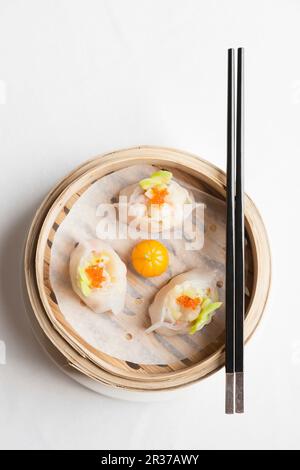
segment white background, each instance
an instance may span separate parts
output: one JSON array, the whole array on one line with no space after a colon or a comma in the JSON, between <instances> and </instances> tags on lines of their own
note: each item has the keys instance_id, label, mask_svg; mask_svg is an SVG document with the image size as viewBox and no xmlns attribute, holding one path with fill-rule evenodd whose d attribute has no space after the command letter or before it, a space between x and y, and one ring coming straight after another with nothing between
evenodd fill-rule
<instances>
[{"instance_id":1,"label":"white background","mask_svg":"<svg viewBox=\"0 0 300 470\"><path fill-rule=\"evenodd\" d=\"M177 449L300 448L300 326L299 295L300 45L300 2L296 0L275 1L123 0L74 0L34 1L0 0L0 44L1 260L0 340L6 343L6 365L0 365L0 448L24 448ZM203 381L191 398L182 398L171 402L151 404L129 403L105 398L85 389L61 373L43 352L34 337L24 313L19 285L22 249L26 231L34 212L43 197L57 181L83 161L105 151L142 144L170 146L196 153L224 168L226 136L226 48L244 46L246 57L246 188L261 212L269 233L273 258L272 293L262 322L246 349L246 415L229 417L224 415L224 370Z\"/></svg>"}]
</instances>

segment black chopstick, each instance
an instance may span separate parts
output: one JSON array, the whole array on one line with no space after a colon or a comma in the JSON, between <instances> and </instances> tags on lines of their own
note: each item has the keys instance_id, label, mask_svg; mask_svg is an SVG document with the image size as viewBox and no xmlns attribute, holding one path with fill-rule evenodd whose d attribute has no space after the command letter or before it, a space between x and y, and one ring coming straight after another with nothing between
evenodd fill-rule
<instances>
[{"instance_id":1,"label":"black chopstick","mask_svg":"<svg viewBox=\"0 0 300 470\"><path fill-rule=\"evenodd\" d=\"M238 413L244 413L244 312L245 308L244 301L244 285L245 281L244 256L244 240L245 236L244 229L244 150L243 134L244 120L244 49L239 47L237 62L237 101L236 124L236 185L235 208L235 390L235 411Z\"/></svg>"},{"instance_id":2,"label":"black chopstick","mask_svg":"<svg viewBox=\"0 0 300 470\"><path fill-rule=\"evenodd\" d=\"M225 361L226 371L226 389L225 410L227 414L233 414L235 401L235 412L244 413L244 285L245 281L244 256L244 155L243 147L244 115L244 49L239 47L237 61L237 97L236 118L235 122L235 58L233 49L228 49L228 78L227 111L227 212L226 239L226 357Z\"/></svg>"},{"instance_id":3,"label":"black chopstick","mask_svg":"<svg viewBox=\"0 0 300 470\"><path fill-rule=\"evenodd\" d=\"M235 58L233 49L228 49L228 79L227 102L227 200L226 247L226 344L226 357L225 361L226 373L226 389L225 410L228 415L234 413L234 373L235 369L234 358L234 353L235 343L234 339L235 317L235 303L234 299L235 281L234 277L235 272L234 249L235 245L234 240L235 233L234 229L235 225L234 223L235 213L234 207L235 189L235 70L234 66Z\"/></svg>"}]
</instances>

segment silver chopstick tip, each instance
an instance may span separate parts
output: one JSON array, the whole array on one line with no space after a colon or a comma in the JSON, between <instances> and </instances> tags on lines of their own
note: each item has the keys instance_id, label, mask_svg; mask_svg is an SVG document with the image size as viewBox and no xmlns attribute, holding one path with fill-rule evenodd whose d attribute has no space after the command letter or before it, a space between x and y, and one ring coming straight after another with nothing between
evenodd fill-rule
<instances>
[{"instance_id":1,"label":"silver chopstick tip","mask_svg":"<svg viewBox=\"0 0 300 470\"><path fill-rule=\"evenodd\" d=\"M236 413L240 413L240 414L244 413L244 373L242 372L237 372L235 375L236 379L234 380L236 381L235 385L236 389L235 398L235 409Z\"/></svg>"},{"instance_id":2,"label":"silver chopstick tip","mask_svg":"<svg viewBox=\"0 0 300 470\"><path fill-rule=\"evenodd\" d=\"M225 407L225 413L228 414L233 414L234 412L234 374L232 373L226 373L226 386Z\"/></svg>"}]
</instances>

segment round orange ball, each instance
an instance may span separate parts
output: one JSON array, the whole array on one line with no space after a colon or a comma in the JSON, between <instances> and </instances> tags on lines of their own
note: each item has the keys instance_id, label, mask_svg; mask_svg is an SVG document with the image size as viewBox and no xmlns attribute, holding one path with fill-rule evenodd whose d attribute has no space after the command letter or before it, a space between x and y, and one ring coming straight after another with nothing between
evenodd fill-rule
<instances>
[{"instance_id":1,"label":"round orange ball","mask_svg":"<svg viewBox=\"0 0 300 470\"><path fill-rule=\"evenodd\" d=\"M143 240L136 245L133 250L131 255L132 263L134 268L138 273L144 277L152 277L159 276L167 270L169 262L169 256L167 248L160 242L156 240Z\"/></svg>"}]
</instances>

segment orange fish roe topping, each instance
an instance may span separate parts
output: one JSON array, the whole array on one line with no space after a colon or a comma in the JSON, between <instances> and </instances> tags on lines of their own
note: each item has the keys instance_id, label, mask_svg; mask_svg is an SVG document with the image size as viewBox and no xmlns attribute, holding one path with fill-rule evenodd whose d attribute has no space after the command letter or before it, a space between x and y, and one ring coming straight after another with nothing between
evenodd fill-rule
<instances>
[{"instance_id":1,"label":"orange fish roe topping","mask_svg":"<svg viewBox=\"0 0 300 470\"><path fill-rule=\"evenodd\" d=\"M192 298L186 295L182 295L176 299L176 302L180 305L185 308L189 308L195 310L201 302L201 299L197 297L198 298Z\"/></svg>"},{"instance_id":2,"label":"orange fish roe topping","mask_svg":"<svg viewBox=\"0 0 300 470\"><path fill-rule=\"evenodd\" d=\"M100 288L102 283L105 279L103 275L103 268L102 268L97 265L93 265L86 268L85 271L90 281L91 285L91 287L96 288Z\"/></svg>"},{"instance_id":3,"label":"orange fish roe topping","mask_svg":"<svg viewBox=\"0 0 300 470\"><path fill-rule=\"evenodd\" d=\"M161 205L162 204L165 202L165 197L169 194L167 189L161 189L154 187L152 189L152 196L150 199L150 203L153 204Z\"/></svg>"}]
</instances>

